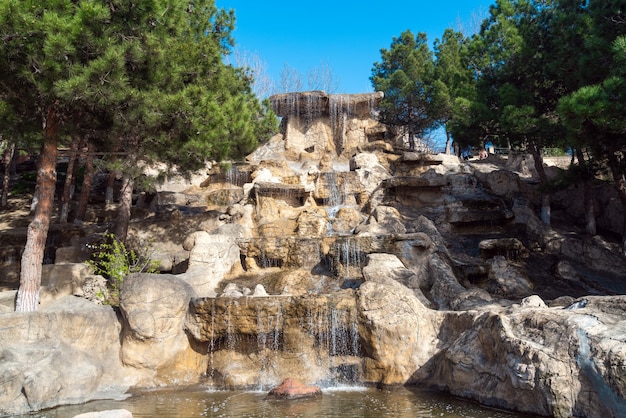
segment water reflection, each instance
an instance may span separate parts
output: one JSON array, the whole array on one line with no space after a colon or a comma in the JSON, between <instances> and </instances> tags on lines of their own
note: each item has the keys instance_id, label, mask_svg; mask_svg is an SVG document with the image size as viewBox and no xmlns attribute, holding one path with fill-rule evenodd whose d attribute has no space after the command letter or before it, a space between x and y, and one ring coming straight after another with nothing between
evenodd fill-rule
<instances>
[{"instance_id":1,"label":"water reflection","mask_svg":"<svg viewBox=\"0 0 626 418\"><path fill-rule=\"evenodd\" d=\"M130 410L135 418L161 417L176 418L207 417L370 417L387 417L500 418L529 417L491 409L483 408L475 404L436 392L415 388L400 388L389 390L381 390L370 388L338 388L324 390L322 398L288 401L279 401L266 398L266 392L206 391L156 391L139 393L122 401L96 401L81 405L61 407L27 416L33 418L67 418L85 412L124 408Z\"/></svg>"}]
</instances>

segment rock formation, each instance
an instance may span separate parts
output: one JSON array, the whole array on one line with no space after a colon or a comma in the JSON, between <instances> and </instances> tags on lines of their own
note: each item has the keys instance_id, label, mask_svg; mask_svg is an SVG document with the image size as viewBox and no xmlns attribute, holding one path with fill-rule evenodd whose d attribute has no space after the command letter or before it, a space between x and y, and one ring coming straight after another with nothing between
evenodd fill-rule
<instances>
[{"instance_id":1,"label":"rock formation","mask_svg":"<svg viewBox=\"0 0 626 418\"><path fill-rule=\"evenodd\" d=\"M0 395L0 412L11 414L94 398L107 388L118 394L130 386L156 386L199 383L218 388L268 390L291 376L309 384L430 385L495 407L548 416L624 416L626 407L626 319L625 289L626 261L615 244L599 236L588 238L564 228L543 226L534 212L541 206L531 165L523 156L507 160L493 154L484 160L462 162L454 156L409 152L396 146L399 142L372 115L381 94L341 95L310 92L275 96L270 99L277 114L282 117L282 131L250 155L244 164L211 168L206 176L186 189L161 190L149 208L156 215L136 220L130 236L154 239L164 275L129 275L121 288L119 319L111 308L81 299L89 272L82 269L77 248L60 251L59 258L71 264L51 269L47 283L50 298L42 298L42 310L32 314L9 313L14 292L0 292L0 375L11 376L8 393ZM65 366L45 375L50 360ZM76 248L78 239L68 240L62 246Z\"/></svg>"}]
</instances>

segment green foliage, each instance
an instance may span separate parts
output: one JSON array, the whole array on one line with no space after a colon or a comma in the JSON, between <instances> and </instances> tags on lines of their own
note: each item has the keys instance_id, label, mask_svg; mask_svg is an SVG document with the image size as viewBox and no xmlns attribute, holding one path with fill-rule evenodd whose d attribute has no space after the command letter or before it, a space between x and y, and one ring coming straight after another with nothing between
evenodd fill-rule
<instances>
[{"instance_id":1,"label":"green foliage","mask_svg":"<svg viewBox=\"0 0 626 418\"><path fill-rule=\"evenodd\" d=\"M123 281L130 273L158 273L159 261L151 259L152 248L151 244L141 245L138 250L128 249L124 243L120 241L111 233L106 233L104 237L104 242L90 246L94 251L91 258L87 263L95 273L103 276L108 280L111 290L106 302L113 305L119 305L119 292Z\"/></svg>"},{"instance_id":2,"label":"green foliage","mask_svg":"<svg viewBox=\"0 0 626 418\"><path fill-rule=\"evenodd\" d=\"M431 105L437 93L435 89L433 53L428 47L426 35L422 32L415 36L408 30L401 34L398 38L394 37L390 49L381 49L381 61L374 64L372 71L371 81L375 90L384 92L385 96L380 104L381 116L382 121L391 125L406 127L412 148L416 136L422 136L428 131L436 127L440 119L435 107Z\"/></svg>"}]
</instances>

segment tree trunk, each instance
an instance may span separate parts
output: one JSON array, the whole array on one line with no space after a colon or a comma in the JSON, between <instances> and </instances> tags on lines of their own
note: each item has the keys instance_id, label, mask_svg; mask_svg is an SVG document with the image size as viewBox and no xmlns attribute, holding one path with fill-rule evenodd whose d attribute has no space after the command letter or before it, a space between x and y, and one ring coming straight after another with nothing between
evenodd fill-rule
<instances>
[{"instance_id":1,"label":"tree trunk","mask_svg":"<svg viewBox=\"0 0 626 418\"><path fill-rule=\"evenodd\" d=\"M115 230L115 235L118 240L122 242L126 241L130 221L132 201L132 197L134 185L134 178L127 174L124 174L122 180L122 187L120 195L120 201L118 211L118 217Z\"/></svg>"},{"instance_id":2,"label":"tree trunk","mask_svg":"<svg viewBox=\"0 0 626 418\"><path fill-rule=\"evenodd\" d=\"M416 134L414 129L411 124L410 126L409 124L408 133L409 149L410 151L414 151L415 149L415 136Z\"/></svg>"},{"instance_id":3,"label":"tree trunk","mask_svg":"<svg viewBox=\"0 0 626 418\"><path fill-rule=\"evenodd\" d=\"M622 251L623 255L626 255L626 179L620 163L614 152L608 152L608 164L611 171L612 175L618 195L622 204L623 210L622 242Z\"/></svg>"},{"instance_id":4,"label":"tree trunk","mask_svg":"<svg viewBox=\"0 0 626 418\"><path fill-rule=\"evenodd\" d=\"M593 190L592 183L591 179L587 178L583 182L584 192L584 199L585 221L585 230L588 235L593 236L597 235L597 228L595 216L594 203L594 195Z\"/></svg>"},{"instance_id":5,"label":"tree trunk","mask_svg":"<svg viewBox=\"0 0 626 418\"><path fill-rule=\"evenodd\" d=\"M105 194L105 204L112 204L114 201L114 188L116 177L116 173L115 171L111 171L108 176Z\"/></svg>"},{"instance_id":6,"label":"tree trunk","mask_svg":"<svg viewBox=\"0 0 626 418\"><path fill-rule=\"evenodd\" d=\"M105 193L105 204L109 205L114 202L114 191L115 181L118 173L116 169L112 167L118 166L116 164L111 164L110 172L108 177L107 182ZM116 137L113 149L114 153L116 153L119 151L121 139L120 137ZM113 163L115 163L118 157L113 156Z\"/></svg>"},{"instance_id":7,"label":"tree trunk","mask_svg":"<svg viewBox=\"0 0 626 418\"><path fill-rule=\"evenodd\" d=\"M576 153L579 164L583 172L583 184L584 192L583 192L585 219L585 230L588 235L592 236L596 235L597 231L594 206L593 182L592 181L593 177L588 165L584 157L582 150L578 149L577 148Z\"/></svg>"},{"instance_id":8,"label":"tree trunk","mask_svg":"<svg viewBox=\"0 0 626 418\"><path fill-rule=\"evenodd\" d=\"M445 152L446 155L450 155L451 153L451 146L450 148L451 142L451 137L449 132L446 127L445 131L446 135Z\"/></svg>"},{"instance_id":9,"label":"tree trunk","mask_svg":"<svg viewBox=\"0 0 626 418\"><path fill-rule=\"evenodd\" d=\"M77 156L77 151L80 140L76 134L72 140L70 147L70 154L67 168L67 172L65 180L63 194L61 198L62 202L59 223L67 223L69 212L70 203L72 198L72 192L74 180L74 169Z\"/></svg>"},{"instance_id":10,"label":"tree trunk","mask_svg":"<svg viewBox=\"0 0 626 418\"><path fill-rule=\"evenodd\" d=\"M57 133L59 118L55 108L49 110L46 120L44 142L41 155L38 164L37 182L39 195L39 202L36 207L34 217L28 227L26 244L23 253L21 263L20 284L17 295L15 311L36 311L38 306L44 251L52 213L56 180L57 144Z\"/></svg>"},{"instance_id":11,"label":"tree trunk","mask_svg":"<svg viewBox=\"0 0 626 418\"><path fill-rule=\"evenodd\" d=\"M537 144L531 143L529 148L533 157L534 163L535 168L537 172L541 183L544 184L547 182L547 176L543 164L543 159L539 148ZM544 224L549 225L551 224L551 207L550 196L548 192L543 192L542 195L541 219Z\"/></svg>"},{"instance_id":12,"label":"tree trunk","mask_svg":"<svg viewBox=\"0 0 626 418\"><path fill-rule=\"evenodd\" d=\"M1 208L8 208L8 196L10 188L11 166L13 158L15 151L15 143L11 142L8 145L8 146L3 155L3 163L5 167L3 181L3 186L1 202Z\"/></svg>"},{"instance_id":13,"label":"tree trunk","mask_svg":"<svg viewBox=\"0 0 626 418\"><path fill-rule=\"evenodd\" d=\"M79 221L84 221L88 203L91 189L92 180L94 169L93 165L94 157L92 150L92 146L90 142L87 143L86 152L87 156L86 160L85 169L82 187L77 211L75 219Z\"/></svg>"}]
</instances>

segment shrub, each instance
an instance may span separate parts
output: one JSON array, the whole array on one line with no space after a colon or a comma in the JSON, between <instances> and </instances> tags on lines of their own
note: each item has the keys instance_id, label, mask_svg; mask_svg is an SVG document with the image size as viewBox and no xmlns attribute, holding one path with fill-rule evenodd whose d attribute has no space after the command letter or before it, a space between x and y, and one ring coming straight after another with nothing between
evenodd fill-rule
<instances>
[{"instance_id":1,"label":"shrub","mask_svg":"<svg viewBox=\"0 0 626 418\"><path fill-rule=\"evenodd\" d=\"M108 281L111 290L108 296L104 295L98 295L107 303L115 306L119 305L119 291L123 281L128 274L135 273L158 273L159 261L151 259L152 247L150 243L141 245L138 250L129 249L111 233L105 233L104 238L104 242L90 246L94 251L90 259L86 263L93 268L94 273L104 276Z\"/></svg>"}]
</instances>

